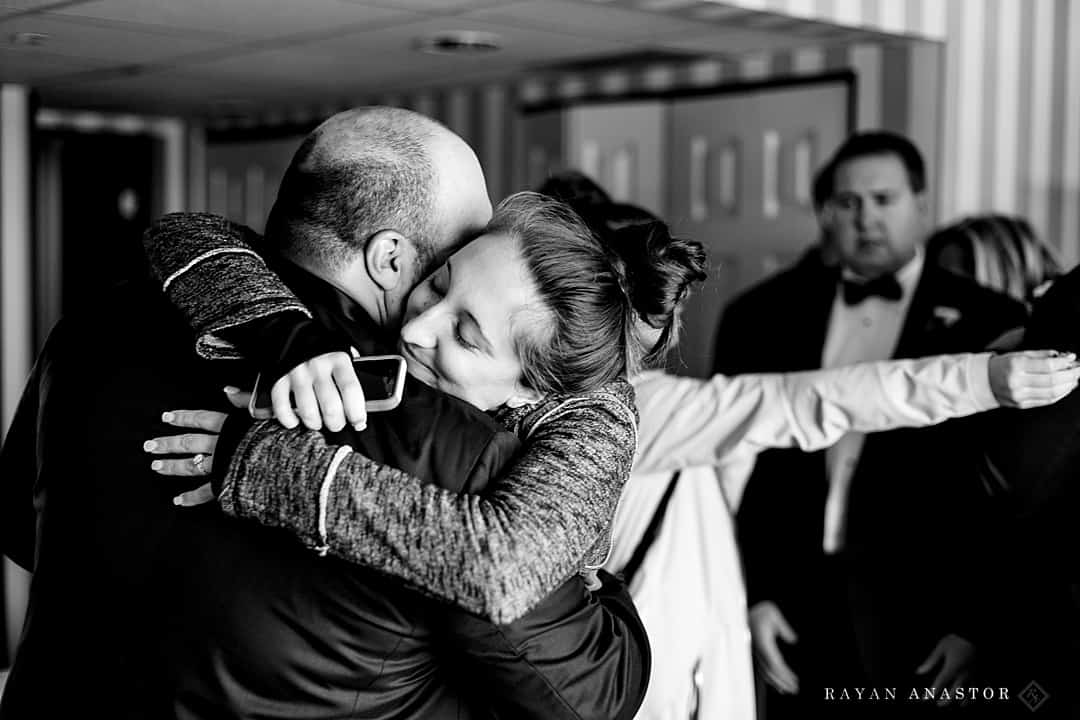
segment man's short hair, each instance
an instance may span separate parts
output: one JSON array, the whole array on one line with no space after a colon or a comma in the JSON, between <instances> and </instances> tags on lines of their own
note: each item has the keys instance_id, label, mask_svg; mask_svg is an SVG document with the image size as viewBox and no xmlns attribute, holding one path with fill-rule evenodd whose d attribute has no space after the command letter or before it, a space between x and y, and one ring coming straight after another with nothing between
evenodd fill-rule
<instances>
[{"instance_id":1,"label":"man's short hair","mask_svg":"<svg viewBox=\"0 0 1080 720\"><path fill-rule=\"evenodd\" d=\"M885 131L877 131L853 134L849 137L815 176L812 187L812 197L815 208L820 210L834 193L836 169L842 164L855 159L869 156L894 155L901 161L905 168L911 189L915 193L922 193L926 188L925 164L921 153L909 139L898 134Z\"/></svg>"},{"instance_id":2,"label":"man's short hair","mask_svg":"<svg viewBox=\"0 0 1080 720\"><path fill-rule=\"evenodd\" d=\"M440 223L434 214L437 181L427 142L441 126L431 119L403 109L378 107L347 111L330 118L308 136L297 151L284 176L266 226L266 240L284 256L307 261L319 267L335 268L362 251L368 238L380 230L393 229L408 237L414 244L422 271L434 262Z\"/></svg>"}]
</instances>

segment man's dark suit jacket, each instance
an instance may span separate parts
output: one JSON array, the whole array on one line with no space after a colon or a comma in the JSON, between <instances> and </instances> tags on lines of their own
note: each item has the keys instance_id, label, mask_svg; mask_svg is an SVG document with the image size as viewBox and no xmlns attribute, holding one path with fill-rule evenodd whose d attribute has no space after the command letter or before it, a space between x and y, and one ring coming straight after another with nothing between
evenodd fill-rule
<instances>
[{"instance_id":1,"label":"man's dark suit jacket","mask_svg":"<svg viewBox=\"0 0 1080 720\"><path fill-rule=\"evenodd\" d=\"M977 577L964 563L970 559L972 527L967 524L974 484L956 481L957 432L955 423L930 428L899 430L867 436L850 487L844 560L848 576L857 580L848 591L856 640L869 681L906 680L944 634L974 635L976 631L968 627L971 605L966 590ZM824 505L828 489L824 452L804 453L795 449L766 451L759 457L737 513L737 532L744 560L749 605L768 600L775 601L807 647L825 601L818 589L826 574L823 549ZM717 373L780 372L819 368L840 269L825 266L813 250L796 265L736 298L723 316L717 337ZM979 350L1007 329L1024 324L1023 305L935 267L926 266L915 290L894 355L895 359ZM952 325L946 323L955 310L960 318Z\"/></svg>"},{"instance_id":2,"label":"man's dark suit jacket","mask_svg":"<svg viewBox=\"0 0 1080 720\"><path fill-rule=\"evenodd\" d=\"M1000 544L995 547L1004 592L995 604L997 617L1011 644L1007 652L1013 680L1021 687L1034 679L1050 696L1037 713L1043 717L1080 717L1080 696L1076 691L1080 670L1080 448L1080 392L1075 391L1054 405L1029 410L1000 410L987 416L981 424L980 467L983 482L996 498L1001 516ZM1025 349L1051 348L1080 355L1080 270L1074 270L1058 280L1035 306L1022 343Z\"/></svg>"},{"instance_id":3,"label":"man's dark suit jacket","mask_svg":"<svg viewBox=\"0 0 1080 720\"><path fill-rule=\"evenodd\" d=\"M282 533L224 518L213 506L178 512L170 498L186 484L153 474L140 444L149 437L177 432L159 421L163 408L222 407L221 386L249 384L254 371L233 362L208 363L194 356L191 331L156 289L134 285L95 301L79 321L63 321L42 353L0 458L4 552L33 572L30 611L0 712L3 718L103 715L114 717L276 717L463 718L486 715L551 717L632 715L643 697L648 675L648 642L625 589L615 583L591 598L574 579L519 623L499 629L420 595L374 572L316 556ZM454 399L411 384L409 406L370 420L368 430L334 438L452 490L479 490L517 449L517 441L484 414ZM362 349L376 331L318 280L293 290L340 330L352 329ZM527 637L560 667L559 683L538 675L516 650ZM611 615L589 611L602 601Z\"/></svg>"}]
</instances>

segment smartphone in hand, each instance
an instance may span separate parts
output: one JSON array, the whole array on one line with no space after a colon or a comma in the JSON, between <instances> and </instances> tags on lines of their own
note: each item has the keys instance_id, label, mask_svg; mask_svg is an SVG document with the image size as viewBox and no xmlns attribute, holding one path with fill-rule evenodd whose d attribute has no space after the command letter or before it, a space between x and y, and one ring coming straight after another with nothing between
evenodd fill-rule
<instances>
[{"instance_id":1,"label":"smartphone in hand","mask_svg":"<svg viewBox=\"0 0 1080 720\"><path fill-rule=\"evenodd\" d=\"M384 411L394 409L400 404L403 393L407 368L405 358L399 355L389 355L365 356L354 356L352 361L354 370L364 392L366 408L368 412Z\"/></svg>"},{"instance_id":2,"label":"smartphone in hand","mask_svg":"<svg viewBox=\"0 0 1080 720\"><path fill-rule=\"evenodd\" d=\"M395 408L400 404L404 388L406 372L406 361L402 356L394 354L369 356L361 356L353 349L352 365L365 395L365 406L368 412L388 411ZM249 413L254 417L271 417L273 413L270 391L277 378L266 378L261 374L257 377L249 406Z\"/></svg>"}]
</instances>

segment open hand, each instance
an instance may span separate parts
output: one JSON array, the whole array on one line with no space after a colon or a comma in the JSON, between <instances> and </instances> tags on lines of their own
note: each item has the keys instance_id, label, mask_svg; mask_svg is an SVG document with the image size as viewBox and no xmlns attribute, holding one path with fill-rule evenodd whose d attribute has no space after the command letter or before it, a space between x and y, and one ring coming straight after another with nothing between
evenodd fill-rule
<instances>
[{"instance_id":1,"label":"open hand","mask_svg":"<svg viewBox=\"0 0 1080 720\"><path fill-rule=\"evenodd\" d=\"M218 439L218 434L227 416L223 413L207 410L174 410L163 413L162 418L163 422L177 427L207 431L208 432L192 432L154 438L145 442L143 447L146 452L155 455L186 455L190 457L176 459L155 459L151 464L151 469L163 475L178 476L191 476L208 475L212 469L213 455Z\"/></svg>"},{"instance_id":2,"label":"open hand","mask_svg":"<svg viewBox=\"0 0 1080 720\"><path fill-rule=\"evenodd\" d=\"M973 644L958 635L948 634L939 641L926 659L916 670L917 674L925 675L938 666L938 671L929 686L940 690L948 688L950 697L955 696L958 689L965 686L971 680L974 669L975 657L975 648ZM937 704L942 707L952 702L947 699L940 699Z\"/></svg>"},{"instance_id":3,"label":"open hand","mask_svg":"<svg viewBox=\"0 0 1080 720\"><path fill-rule=\"evenodd\" d=\"M797 694L799 690L798 677L787 664L780 649L778 640L783 639L786 643L793 644L798 640L796 635L775 603L768 601L756 603L750 610L749 617L754 659L768 684L784 694Z\"/></svg>"},{"instance_id":4,"label":"open hand","mask_svg":"<svg viewBox=\"0 0 1080 720\"><path fill-rule=\"evenodd\" d=\"M224 413L208 410L171 410L162 414L163 422L181 428L201 431L152 438L143 444L144 451L153 455L186 455L190 457L154 459L151 464L151 469L164 476L208 476L212 470L218 435L227 417ZM214 499L212 484L207 482L195 489L182 493L174 498L174 504L182 506L192 506L205 503ZM233 403L246 403L246 393L240 393L228 387L225 392Z\"/></svg>"},{"instance_id":5,"label":"open hand","mask_svg":"<svg viewBox=\"0 0 1080 720\"><path fill-rule=\"evenodd\" d=\"M991 390L1002 407L1032 408L1051 404L1063 398L1075 388L1080 377L1080 367L1077 363L1075 355L1071 353L1064 354L1048 350L1004 353L992 356L989 361L989 379Z\"/></svg>"},{"instance_id":6,"label":"open hand","mask_svg":"<svg viewBox=\"0 0 1080 720\"><path fill-rule=\"evenodd\" d=\"M326 428L334 432L342 430L347 422L357 431L365 429L367 413L363 390L352 366L352 359L348 353L337 351L320 355L296 366L272 385L271 398L274 417L287 428L295 428L301 421L307 429L318 430L325 424Z\"/></svg>"}]
</instances>

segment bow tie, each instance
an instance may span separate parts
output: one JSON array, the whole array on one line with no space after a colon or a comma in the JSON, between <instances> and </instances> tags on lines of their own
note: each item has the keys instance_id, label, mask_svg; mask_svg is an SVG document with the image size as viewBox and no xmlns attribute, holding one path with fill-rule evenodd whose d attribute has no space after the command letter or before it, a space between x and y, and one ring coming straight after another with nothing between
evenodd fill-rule
<instances>
[{"instance_id":1,"label":"bow tie","mask_svg":"<svg viewBox=\"0 0 1080 720\"><path fill-rule=\"evenodd\" d=\"M842 280L842 296L846 305L857 305L873 295L888 301L899 301L903 296L903 291L901 285L893 274L886 274L867 282L858 282L846 279Z\"/></svg>"}]
</instances>

